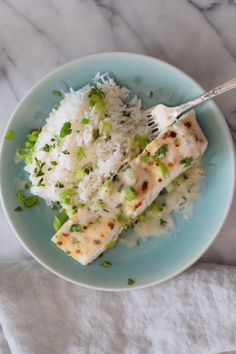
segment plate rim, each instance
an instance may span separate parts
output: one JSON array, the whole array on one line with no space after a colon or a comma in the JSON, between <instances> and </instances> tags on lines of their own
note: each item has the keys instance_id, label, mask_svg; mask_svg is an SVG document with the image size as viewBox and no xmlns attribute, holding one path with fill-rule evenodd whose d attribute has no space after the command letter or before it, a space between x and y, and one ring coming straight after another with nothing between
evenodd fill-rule
<instances>
[{"instance_id":1,"label":"plate rim","mask_svg":"<svg viewBox=\"0 0 236 354\"><path fill-rule=\"evenodd\" d=\"M89 289L111 292L129 291L132 290L142 289L163 283L175 277L183 272L199 260L199 259L206 251L214 241L222 228L230 211L233 201L235 192L236 182L235 180L236 166L235 150L232 136L229 127L223 114L215 102L211 101L213 107L219 115L222 124L224 125L225 131L228 137L228 142L232 153L233 163L233 179L231 193L228 204L228 206L225 210L224 215L217 231L214 233L209 241L197 256L185 265L169 275L158 280L141 285L135 285L131 286L125 285L122 287L103 287L90 285L86 283L74 280L67 276L63 275L41 260L30 250L28 246L23 240L14 227L13 223L7 211L2 192L3 186L2 179L0 179L0 199L5 216L10 226L17 238L30 255L45 268L61 278L69 282L78 286L82 286ZM18 103L10 116L2 135L0 146L0 167L2 163L3 147L6 133L8 130L15 115L22 104L29 95L44 81L67 67L93 58L110 57L114 57L118 55L126 57L137 57L150 60L154 62L157 62L179 73L189 79L204 93L204 88L194 79L189 75L177 67L167 62L151 56L147 55L129 52L113 51L115 52L105 52L81 57L67 62L51 71L45 75L30 88Z\"/></svg>"}]
</instances>

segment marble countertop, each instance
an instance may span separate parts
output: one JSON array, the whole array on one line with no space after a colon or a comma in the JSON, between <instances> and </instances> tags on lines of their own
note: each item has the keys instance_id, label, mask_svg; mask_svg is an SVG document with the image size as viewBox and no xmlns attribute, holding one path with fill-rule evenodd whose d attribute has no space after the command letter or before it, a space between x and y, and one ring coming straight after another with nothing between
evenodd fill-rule
<instances>
[{"instance_id":1,"label":"marble countertop","mask_svg":"<svg viewBox=\"0 0 236 354\"><path fill-rule=\"evenodd\" d=\"M0 106L0 132L1 136L10 115L18 102L31 87L36 82L53 69L72 59L95 53L110 51L126 51L147 54L166 61L185 71L201 84L205 89L209 89L236 76L236 44L235 40L236 26L236 0L118 0L43 0L36 2L29 0L0 0L0 93L1 97ZM235 198L230 214L215 242L203 257L204 260L232 264L236 264L236 219L234 213L236 202ZM23 248L15 237L7 222L2 210L0 208L0 223L1 237L0 260L6 260L30 257ZM232 134L236 139L236 90L216 99L218 104L229 124Z\"/></svg>"}]
</instances>

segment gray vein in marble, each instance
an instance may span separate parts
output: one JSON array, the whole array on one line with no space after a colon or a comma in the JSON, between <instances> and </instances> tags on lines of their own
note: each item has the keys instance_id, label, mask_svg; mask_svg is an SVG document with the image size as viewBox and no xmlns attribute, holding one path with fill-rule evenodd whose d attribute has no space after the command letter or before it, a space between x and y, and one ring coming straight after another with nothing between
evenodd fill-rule
<instances>
[{"instance_id":1,"label":"gray vein in marble","mask_svg":"<svg viewBox=\"0 0 236 354\"><path fill-rule=\"evenodd\" d=\"M41 35L46 38L49 42L51 44L61 52L65 55L65 54L61 46L57 43L51 38L49 37L48 33L47 33L39 27L27 17L20 11L14 6L7 1L5 0L0 0L14 12L18 15L26 22L35 30Z\"/></svg>"},{"instance_id":2,"label":"gray vein in marble","mask_svg":"<svg viewBox=\"0 0 236 354\"><path fill-rule=\"evenodd\" d=\"M217 1L212 2L211 4L206 7L199 6L194 0L186 0L192 5L203 14L203 16L207 22L214 30L221 40L222 44L227 51L232 57L235 61L236 59L236 58L231 50L227 45L222 39L222 35L220 31L215 24L212 23L207 15L207 12L210 11L210 12L219 7L221 4Z\"/></svg>"},{"instance_id":3,"label":"gray vein in marble","mask_svg":"<svg viewBox=\"0 0 236 354\"><path fill-rule=\"evenodd\" d=\"M18 95L16 91L13 83L8 73L8 65L3 63L0 67L0 77L2 77L2 79L6 81L16 101L19 101L20 97ZM4 47L2 46L0 49L0 53L2 52L3 55L12 66L16 67L16 63L15 62L7 53Z\"/></svg>"},{"instance_id":4,"label":"gray vein in marble","mask_svg":"<svg viewBox=\"0 0 236 354\"><path fill-rule=\"evenodd\" d=\"M116 9L112 6L112 2L110 0L109 4L108 1L100 0L94 0L98 7L105 10L105 16L110 24L113 31L114 33L114 22L116 18L119 18L123 23L126 26L127 30L131 31L139 41L146 52L148 52L148 49L142 38L138 32L130 25L132 24L128 22L122 14L116 7Z\"/></svg>"}]
</instances>

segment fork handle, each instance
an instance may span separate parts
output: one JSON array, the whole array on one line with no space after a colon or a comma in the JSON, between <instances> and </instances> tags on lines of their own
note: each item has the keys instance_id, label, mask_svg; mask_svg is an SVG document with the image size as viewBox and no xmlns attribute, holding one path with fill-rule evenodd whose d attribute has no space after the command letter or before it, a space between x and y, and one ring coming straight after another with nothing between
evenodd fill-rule
<instances>
[{"instance_id":1,"label":"fork handle","mask_svg":"<svg viewBox=\"0 0 236 354\"><path fill-rule=\"evenodd\" d=\"M176 114L176 118L183 113L188 110L214 97L230 90L231 90L236 87L236 76L235 78L225 83L220 85L213 89L205 93L199 97L193 100L183 104L177 107Z\"/></svg>"}]
</instances>

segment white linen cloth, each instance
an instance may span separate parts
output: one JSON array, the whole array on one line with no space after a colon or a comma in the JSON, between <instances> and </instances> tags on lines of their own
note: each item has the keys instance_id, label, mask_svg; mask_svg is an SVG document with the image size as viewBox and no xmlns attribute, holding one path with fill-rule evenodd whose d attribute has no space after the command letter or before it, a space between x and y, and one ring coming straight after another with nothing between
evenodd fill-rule
<instances>
[{"instance_id":1,"label":"white linen cloth","mask_svg":"<svg viewBox=\"0 0 236 354\"><path fill-rule=\"evenodd\" d=\"M129 291L118 293L114 292L110 293L88 289L67 282L52 274L33 260L27 260L0 264L0 323L3 332L0 336L0 353L27 354L138 354L190 354L223 353L236 350L236 268L232 266L199 263L179 276L165 283L145 289Z\"/></svg>"}]
</instances>

